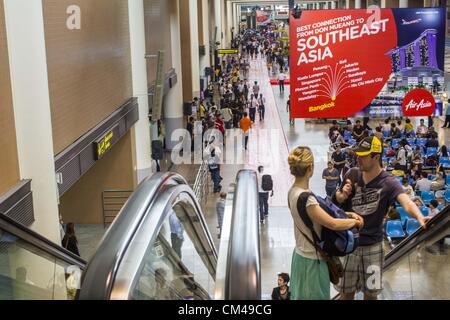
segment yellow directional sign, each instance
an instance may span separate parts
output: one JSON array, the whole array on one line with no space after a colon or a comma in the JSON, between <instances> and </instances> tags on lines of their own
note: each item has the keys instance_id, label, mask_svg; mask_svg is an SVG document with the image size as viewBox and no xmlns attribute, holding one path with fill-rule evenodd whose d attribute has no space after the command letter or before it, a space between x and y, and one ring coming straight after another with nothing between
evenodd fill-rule
<instances>
[{"instance_id":1,"label":"yellow directional sign","mask_svg":"<svg viewBox=\"0 0 450 320\"><path fill-rule=\"evenodd\" d=\"M286 31L283 29L278 29L280 30L275 30L275 32L279 33L283 33Z\"/></svg>"},{"instance_id":2,"label":"yellow directional sign","mask_svg":"<svg viewBox=\"0 0 450 320\"><path fill-rule=\"evenodd\" d=\"M285 41L289 41L289 36L282 36L282 40Z\"/></svg>"},{"instance_id":3,"label":"yellow directional sign","mask_svg":"<svg viewBox=\"0 0 450 320\"><path fill-rule=\"evenodd\" d=\"M238 50L236 49L218 49L217 52L219 54L237 54L238 52Z\"/></svg>"}]
</instances>

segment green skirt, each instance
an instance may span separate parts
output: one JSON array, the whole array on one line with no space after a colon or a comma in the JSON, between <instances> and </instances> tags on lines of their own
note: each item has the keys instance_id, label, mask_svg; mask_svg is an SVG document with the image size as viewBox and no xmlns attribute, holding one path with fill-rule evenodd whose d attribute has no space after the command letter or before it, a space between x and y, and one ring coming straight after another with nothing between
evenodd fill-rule
<instances>
[{"instance_id":1,"label":"green skirt","mask_svg":"<svg viewBox=\"0 0 450 320\"><path fill-rule=\"evenodd\" d=\"M321 260L315 260L306 258L298 254L294 248L291 267L290 290L292 300L330 300L330 283L328 267L325 261Z\"/></svg>"}]
</instances>

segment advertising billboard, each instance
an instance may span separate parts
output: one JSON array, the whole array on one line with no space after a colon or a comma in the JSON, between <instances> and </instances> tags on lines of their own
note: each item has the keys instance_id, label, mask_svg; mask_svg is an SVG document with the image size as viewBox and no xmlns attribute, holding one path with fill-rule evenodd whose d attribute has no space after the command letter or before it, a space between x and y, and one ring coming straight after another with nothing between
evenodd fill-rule
<instances>
[{"instance_id":1,"label":"advertising billboard","mask_svg":"<svg viewBox=\"0 0 450 320\"><path fill-rule=\"evenodd\" d=\"M401 115L404 109L402 105L403 99L408 92L420 88L436 93L443 89L445 34L445 8L403 8L401 9L372 9L303 11L298 19L290 18L291 64L291 116L295 118L338 118L359 115L374 115L371 111L372 107L381 111L380 116L389 116L397 113ZM435 103L425 103L430 96L423 96L424 101L417 101L417 106L426 110L420 110L420 114L433 114ZM416 94L415 99L422 98Z\"/></svg>"},{"instance_id":2,"label":"advertising billboard","mask_svg":"<svg viewBox=\"0 0 450 320\"><path fill-rule=\"evenodd\" d=\"M269 22L271 13L270 11L256 10L256 21L259 23L265 23Z\"/></svg>"}]
</instances>

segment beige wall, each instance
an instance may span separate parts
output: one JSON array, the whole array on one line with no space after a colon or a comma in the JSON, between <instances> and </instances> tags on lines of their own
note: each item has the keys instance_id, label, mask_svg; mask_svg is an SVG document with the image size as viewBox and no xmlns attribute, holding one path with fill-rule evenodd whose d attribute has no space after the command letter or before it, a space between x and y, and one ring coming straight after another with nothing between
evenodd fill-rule
<instances>
[{"instance_id":1,"label":"beige wall","mask_svg":"<svg viewBox=\"0 0 450 320\"><path fill-rule=\"evenodd\" d=\"M128 133L92 168L66 193L60 199L60 212L65 222L71 222L85 224L99 224L103 223L102 195L103 190L133 190L136 182L136 174L134 168L134 140L133 133L134 128Z\"/></svg>"},{"instance_id":2,"label":"beige wall","mask_svg":"<svg viewBox=\"0 0 450 320\"><path fill-rule=\"evenodd\" d=\"M20 181L20 178L15 127L12 99L10 73L6 32L4 12L4 5L3 0L0 0L0 127L2 131L0 138L0 196Z\"/></svg>"},{"instance_id":3,"label":"beige wall","mask_svg":"<svg viewBox=\"0 0 450 320\"><path fill-rule=\"evenodd\" d=\"M170 4L169 2L174 0L144 0L145 29L146 31L146 54L157 54L159 50L165 50L165 69L166 71L172 68L172 56L170 28ZM150 87L156 79L157 63L157 58L149 58L147 61L147 70L148 86ZM174 48L178 50L180 48Z\"/></svg>"},{"instance_id":4,"label":"beige wall","mask_svg":"<svg viewBox=\"0 0 450 320\"><path fill-rule=\"evenodd\" d=\"M129 26L128 17L128 0L43 0L46 44L53 133L55 154L59 153L108 116L132 96ZM81 30L69 30L66 25L66 20L70 17L66 12L69 5L78 5L81 10Z\"/></svg>"}]
</instances>

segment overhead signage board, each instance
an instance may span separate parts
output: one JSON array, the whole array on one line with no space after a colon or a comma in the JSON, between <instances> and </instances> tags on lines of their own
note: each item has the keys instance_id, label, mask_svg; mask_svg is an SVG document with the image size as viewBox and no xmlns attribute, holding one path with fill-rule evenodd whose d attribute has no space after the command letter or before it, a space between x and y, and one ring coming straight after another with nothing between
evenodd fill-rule
<instances>
[{"instance_id":1,"label":"overhead signage board","mask_svg":"<svg viewBox=\"0 0 450 320\"><path fill-rule=\"evenodd\" d=\"M407 79L417 77L419 82L423 82L423 78L431 77L435 80L443 76L445 39L445 8L402 8L403 9L353 10L325 10L303 11L299 19L290 18L291 82L291 115L296 118L322 118L351 117L369 105L376 97L403 96L409 91ZM398 79L390 89L388 83L394 83L393 79Z\"/></svg>"},{"instance_id":2,"label":"overhead signage board","mask_svg":"<svg viewBox=\"0 0 450 320\"><path fill-rule=\"evenodd\" d=\"M111 129L106 132L99 138L94 142L96 152L95 156L96 160L100 160L113 146L120 138L119 131L119 125L116 125Z\"/></svg>"},{"instance_id":3,"label":"overhead signage board","mask_svg":"<svg viewBox=\"0 0 450 320\"><path fill-rule=\"evenodd\" d=\"M237 54L238 52L238 50L236 49L218 49L217 52L219 54Z\"/></svg>"}]
</instances>

